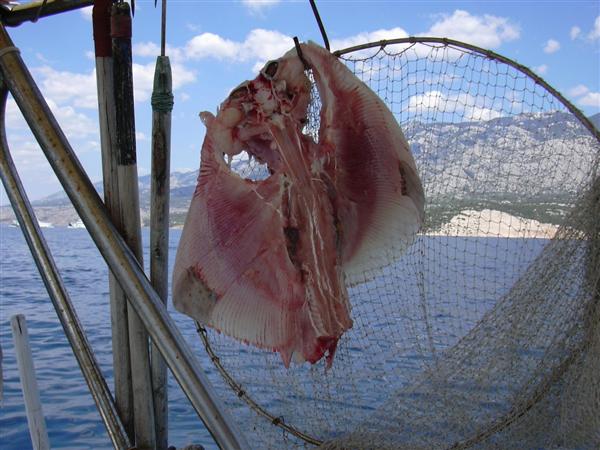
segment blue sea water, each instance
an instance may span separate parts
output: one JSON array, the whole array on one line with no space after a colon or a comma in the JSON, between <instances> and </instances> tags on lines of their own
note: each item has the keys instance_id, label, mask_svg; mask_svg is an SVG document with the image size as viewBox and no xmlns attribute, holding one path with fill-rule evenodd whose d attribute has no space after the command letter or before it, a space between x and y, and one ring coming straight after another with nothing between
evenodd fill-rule
<instances>
[{"instance_id":1,"label":"blue sea water","mask_svg":"<svg viewBox=\"0 0 600 450\"><path fill-rule=\"evenodd\" d=\"M23 313L26 317L43 410L52 448L71 449L110 449L112 446L96 408L29 251L20 229L0 224L0 342L4 354L3 361L4 395L0 407L0 450L25 450L31 448L30 440L11 334L10 316ZM85 229L45 228L43 232L97 359L109 386L113 386L110 318L108 299L107 268ZM179 447L192 443L204 445L207 449L215 447L210 436L171 375L169 396L170 443ZM196 348L200 347L193 324L189 318L172 311L173 316L190 344ZM180 235L180 230L171 230L171 252L173 258ZM145 229L143 239L148 244L148 233ZM218 376L208 367L211 378Z\"/></svg>"},{"instance_id":2,"label":"blue sea water","mask_svg":"<svg viewBox=\"0 0 600 450\"><path fill-rule=\"evenodd\" d=\"M11 315L24 314L27 320L43 408L52 448L71 449L110 449L111 444L30 254L20 229L0 225L0 340L3 352L4 397L0 406L0 450L18 450L31 448L9 322ZM448 330L467 329L485 313L543 247L547 241L538 239L520 240L481 238L439 238L421 238L424 249L444 256L424 269L433 281L428 283L432 298L460 298L444 280L450 266L454 272L450 275L460 281L462 292L488 292L488 299L466 298L461 307L461 317L456 317L451 303L437 305L437 314L431 317L431 340L440 346L450 345L462 336L448 336ZM112 387L110 314L108 300L107 268L85 229L48 228L43 231L53 255L108 384ZM217 447L170 374L169 443L180 447L192 443L204 445L209 450ZM199 354L203 352L192 321L170 308L173 317L188 342ZM474 266L472 255L487 251L497 256L503 252L510 258L517 244L524 260L509 264L491 257L489 263ZM269 375L253 381L254 392L264 393L265 403L276 411L281 401L270 385ZM390 310L381 315L381 323L371 322L372 326L388 326L387 322L396 321L410 327L418 327L411 319L416 312ZM389 352L394 364L406 365L406 373L417 373L423 366L422 354L408 354L399 362L394 352ZM333 371L346 359L355 357L367 364L369 360L363 348L348 346L339 352ZM396 286L376 286L377 280L355 288L357 299L371 283L383 297L397 295ZM231 397L215 369L206 363L205 370L223 397ZM361 330L361 315L368 314L369 305L356 304L353 310L356 331ZM171 230L171 268L180 236L180 230ZM383 383L383 392L388 380L370 373L369 384ZM390 345L407 345L405 336L398 334ZM146 249L145 262L148 266L148 231L144 229L143 238ZM232 410L233 416L247 418L248 409ZM424 330L407 330L407 335L425 336ZM237 354L223 355L226 362L236 361ZM239 353L253 353L253 348L242 348ZM379 399L370 399L374 405ZM308 412L314 405L305 407Z\"/></svg>"}]
</instances>

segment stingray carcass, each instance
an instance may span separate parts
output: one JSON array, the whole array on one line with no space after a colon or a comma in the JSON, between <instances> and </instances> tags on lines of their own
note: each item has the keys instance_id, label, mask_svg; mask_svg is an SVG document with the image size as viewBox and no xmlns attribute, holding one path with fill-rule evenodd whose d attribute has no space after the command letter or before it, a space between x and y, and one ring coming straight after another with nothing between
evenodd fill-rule
<instances>
[{"instance_id":1,"label":"stingray carcass","mask_svg":"<svg viewBox=\"0 0 600 450\"><path fill-rule=\"evenodd\" d=\"M203 324L250 344L280 352L286 368L291 360L316 362L325 356L330 366L340 336L352 326L346 285L359 280L362 275L383 265L379 255L394 242L399 249L411 242L423 219L423 190L406 141L394 117L381 100L329 52L315 44L301 44L304 59L312 71L321 101L320 126L317 142L303 133L307 118L311 86L295 47L278 60L268 62L258 76L236 88L222 104L216 117L207 112L200 114L207 128L201 155L201 169L179 245L173 276L173 298L175 307ZM262 180L244 179L230 169L227 159L244 151L268 167L269 176Z\"/></svg>"}]
</instances>

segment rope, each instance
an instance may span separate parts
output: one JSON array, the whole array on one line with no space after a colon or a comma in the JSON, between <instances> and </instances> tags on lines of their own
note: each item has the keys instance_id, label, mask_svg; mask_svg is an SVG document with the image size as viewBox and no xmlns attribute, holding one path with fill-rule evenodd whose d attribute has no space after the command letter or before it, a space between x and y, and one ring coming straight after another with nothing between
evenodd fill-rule
<instances>
[{"instance_id":1,"label":"rope","mask_svg":"<svg viewBox=\"0 0 600 450\"><path fill-rule=\"evenodd\" d=\"M12 46L8 46L0 50L0 58L9 53L14 52L18 54L21 51L16 47Z\"/></svg>"},{"instance_id":2,"label":"rope","mask_svg":"<svg viewBox=\"0 0 600 450\"><path fill-rule=\"evenodd\" d=\"M172 93L168 92L153 92L151 99L151 103L153 111L162 112L171 112L173 108L174 102L174 98Z\"/></svg>"},{"instance_id":3,"label":"rope","mask_svg":"<svg viewBox=\"0 0 600 450\"><path fill-rule=\"evenodd\" d=\"M171 70L170 65L169 58L165 56L158 56L157 59L154 77L154 84L151 99L151 103L153 111L165 113L168 113L172 111L174 103L174 98L172 92Z\"/></svg>"}]
</instances>

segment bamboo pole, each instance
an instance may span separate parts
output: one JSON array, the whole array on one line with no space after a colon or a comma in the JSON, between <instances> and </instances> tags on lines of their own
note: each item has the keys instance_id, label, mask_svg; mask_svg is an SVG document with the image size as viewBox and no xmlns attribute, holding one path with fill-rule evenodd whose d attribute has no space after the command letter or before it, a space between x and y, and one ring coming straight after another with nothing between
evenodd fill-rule
<instances>
[{"instance_id":1,"label":"bamboo pole","mask_svg":"<svg viewBox=\"0 0 600 450\"><path fill-rule=\"evenodd\" d=\"M125 291L132 305L139 315L183 391L219 447L223 449L246 449L250 447L216 394L196 357L149 282L131 250L113 224L104 205L35 83L2 23L0 23L0 74L5 76L5 82L52 168L105 260Z\"/></svg>"},{"instance_id":2,"label":"bamboo pole","mask_svg":"<svg viewBox=\"0 0 600 450\"><path fill-rule=\"evenodd\" d=\"M109 389L96 360L56 266L38 224L9 152L4 125L7 90L3 83L0 89L0 175L7 194L26 240L64 331L73 351L115 449L124 450L130 448L131 444L120 420Z\"/></svg>"},{"instance_id":3,"label":"bamboo pole","mask_svg":"<svg viewBox=\"0 0 600 450\"><path fill-rule=\"evenodd\" d=\"M114 224L121 224L118 191L117 165L116 117L113 75L112 43L110 32L111 0L96 0L93 9L93 27L96 61L96 68L103 177L104 199ZM127 306L127 301L123 290L111 272L109 276L109 288L111 317L114 388L116 406L124 426L131 441L135 440L134 427L133 390L132 385Z\"/></svg>"},{"instance_id":4,"label":"bamboo pole","mask_svg":"<svg viewBox=\"0 0 600 450\"><path fill-rule=\"evenodd\" d=\"M119 220L116 224L138 261L143 266L136 151L131 44L131 13L129 4L125 2L112 5L111 18L111 27L113 66L113 75L116 119L116 177L118 186ZM154 412L152 392L150 358L148 334L138 314L133 309L128 309L129 340L132 378L135 440L138 449L152 449L156 447Z\"/></svg>"},{"instance_id":5,"label":"bamboo pole","mask_svg":"<svg viewBox=\"0 0 600 450\"><path fill-rule=\"evenodd\" d=\"M26 321L24 316L20 314L14 316L10 319L15 347L16 356L23 393L27 418L32 445L34 450L50 450L45 420L43 414L31 351Z\"/></svg>"},{"instance_id":6,"label":"bamboo pole","mask_svg":"<svg viewBox=\"0 0 600 450\"><path fill-rule=\"evenodd\" d=\"M173 105L171 69L168 57L162 55L157 57L152 98L153 117L152 128L151 204L150 266L151 280L153 286L166 308L168 295L169 220L170 163L171 112ZM156 439L157 449L166 450L168 446L168 407L167 374L166 365L154 341L151 348L152 354L152 377L154 401Z\"/></svg>"}]
</instances>

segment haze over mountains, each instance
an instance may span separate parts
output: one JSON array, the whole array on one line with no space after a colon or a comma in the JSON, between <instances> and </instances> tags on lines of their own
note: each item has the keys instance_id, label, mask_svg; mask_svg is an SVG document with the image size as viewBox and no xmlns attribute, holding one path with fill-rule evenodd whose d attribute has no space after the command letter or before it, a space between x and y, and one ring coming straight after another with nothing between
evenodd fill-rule
<instances>
[{"instance_id":1,"label":"haze over mountains","mask_svg":"<svg viewBox=\"0 0 600 450\"><path fill-rule=\"evenodd\" d=\"M598 157L599 145L585 128L570 114L562 112L550 112L501 117L486 121L451 123L424 123L412 122L405 125L404 130L418 166L428 201L428 228L436 229L463 209L493 209L528 218L550 223L558 223L577 192L588 179L593 160ZM197 171L171 173L171 224L177 226L182 224L199 175ZM38 219L61 226L78 219L64 192L58 192L34 203ZM232 169L244 177L261 178L268 176L267 168L249 160L238 157L231 162ZM150 203L150 175L139 177L140 206L143 223L148 224ZM0 210L0 221L9 222L15 219L9 206ZM589 118L600 129L600 113ZM102 183L96 183L96 188L102 196Z\"/></svg>"}]
</instances>

